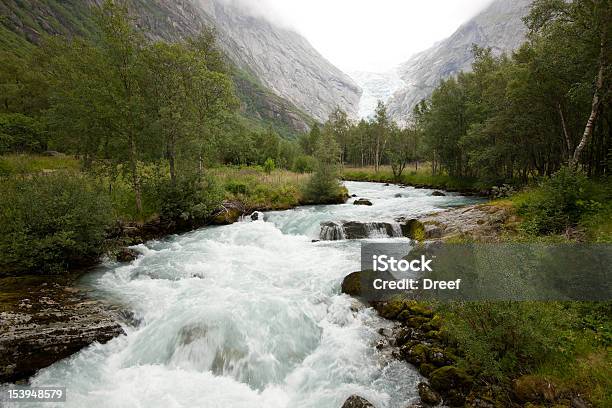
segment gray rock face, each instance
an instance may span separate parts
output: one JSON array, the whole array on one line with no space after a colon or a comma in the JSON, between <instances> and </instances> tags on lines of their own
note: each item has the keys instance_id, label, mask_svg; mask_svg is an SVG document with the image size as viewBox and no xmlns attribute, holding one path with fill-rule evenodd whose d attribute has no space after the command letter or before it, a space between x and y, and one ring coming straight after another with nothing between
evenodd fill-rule
<instances>
[{"instance_id":1,"label":"gray rock face","mask_svg":"<svg viewBox=\"0 0 612 408\"><path fill-rule=\"evenodd\" d=\"M262 14L253 12L253 4L247 0L153 0L151 6L157 8L158 13L148 13L146 7L138 7L136 11L139 24L153 32L153 37L168 40L175 40L194 35L206 27L215 27L222 48L235 65L253 75L265 86L281 97L291 102L298 108L320 121L326 121L334 108L339 107L356 118L361 94L361 90L352 79L329 62L314 49L306 39L296 32L276 25L268 21ZM290 118L299 123L300 118Z\"/></svg>"},{"instance_id":2,"label":"gray rock face","mask_svg":"<svg viewBox=\"0 0 612 408\"><path fill-rule=\"evenodd\" d=\"M415 55L409 60L400 66L398 70L401 78L405 83L405 87L395 93L389 101L388 111L391 117L399 122L405 122L415 105L429 96L441 80L455 75L461 71L470 71L473 60L472 49L473 44L485 47L491 47L496 55L516 49L525 39L526 29L521 19L527 14L532 0L496 0L483 11L475 17L461 26L454 34L430 48Z\"/></svg>"},{"instance_id":3,"label":"gray rock face","mask_svg":"<svg viewBox=\"0 0 612 408\"><path fill-rule=\"evenodd\" d=\"M270 22L261 14L253 12L253 4L245 0L155 0L154 3L164 16L161 20L158 15L150 15L138 9L138 20L162 39L176 39L193 35L205 27L215 27L222 47L233 63L254 76L265 86L281 97L291 102L297 107L321 122L326 121L330 113L338 106L353 116L357 115L361 90L352 79L330 63L311 46L306 39L294 31L280 27ZM300 118L292 118L299 122Z\"/></svg>"},{"instance_id":4,"label":"gray rock face","mask_svg":"<svg viewBox=\"0 0 612 408\"><path fill-rule=\"evenodd\" d=\"M64 358L95 342L103 343L125 332L117 321L117 315L107 306L98 301L88 299L75 288L58 282L40 278L21 277L19 278L5 278L0 281L0 286L5 297L0 309L0 383L17 381L29 377L38 370Z\"/></svg>"},{"instance_id":5,"label":"gray rock face","mask_svg":"<svg viewBox=\"0 0 612 408\"><path fill-rule=\"evenodd\" d=\"M361 94L361 90L350 77L334 66L318 53L306 39L294 31L275 25L261 16L249 11L254 6L245 0L192 0L200 6L204 14L204 18L216 27L225 51L236 64L243 69L254 74L262 83L280 96L292 102L299 108L322 122L327 120L331 112L338 106L356 118Z\"/></svg>"}]
</instances>

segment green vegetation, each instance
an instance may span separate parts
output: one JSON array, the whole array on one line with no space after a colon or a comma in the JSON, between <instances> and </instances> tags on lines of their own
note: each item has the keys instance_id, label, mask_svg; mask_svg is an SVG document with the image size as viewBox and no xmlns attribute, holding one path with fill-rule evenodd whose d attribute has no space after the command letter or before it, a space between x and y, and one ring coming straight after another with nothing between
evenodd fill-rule
<instances>
[{"instance_id":1,"label":"green vegetation","mask_svg":"<svg viewBox=\"0 0 612 408\"><path fill-rule=\"evenodd\" d=\"M32 175L5 180L1 183L2 191L0 198L0 271L4 274L31 272L55 272L88 264L102 254L106 230L111 221L110 201L101 191L101 186L84 176L72 173L58 172L46 175Z\"/></svg>"},{"instance_id":2,"label":"green vegetation","mask_svg":"<svg viewBox=\"0 0 612 408\"><path fill-rule=\"evenodd\" d=\"M60 271L90 262L101 254L104 238L116 238L114 230L104 228L113 220L119 225L157 223L156 230L181 231L214 221L217 212L229 207L248 211L256 209L285 209L299 204L343 201L346 193L338 184L335 159L316 141L312 150L302 150L301 141L284 139L275 132L273 120L256 123L239 112L235 86L237 76L242 79L241 94L248 93L258 103L271 102L270 95L248 75L228 65L212 31L206 29L198 36L174 43L147 40L145 34L134 27L127 7L122 3L108 0L94 9L83 36L61 35L41 39L43 48L29 47L4 53L5 62L0 69L0 184L15 205L29 203L15 220L7 223L3 244L6 250L0 266L7 273ZM53 206L55 199L72 199L74 208L64 217L52 210L46 215L41 213L46 205ZM104 223L91 204L95 197L105 211ZM291 109L278 98L270 109L275 112ZM325 125L325 140L335 143L331 125ZM67 26L56 30L60 33L72 33L73 24L65 20ZM294 168L301 173L315 171L314 179L287 171ZM7 207L3 217L8 220L19 209ZM306 115L292 110L292 120L304 120ZM62 5L52 2L44 5L60 13ZM57 217L57 225L47 225L46 216ZM83 182L83 191L75 191L77 182ZM57 212L65 210L61 200L56 207ZM318 134L315 125L307 137ZM41 188L45 180L49 181L48 188ZM88 227L92 236L84 236Z\"/></svg>"},{"instance_id":3,"label":"green vegetation","mask_svg":"<svg viewBox=\"0 0 612 408\"><path fill-rule=\"evenodd\" d=\"M263 210L278 210L291 208L304 203L303 195L304 187L311 176L292 172L285 170L275 170L268 175L261 167L224 167L212 169L211 173L225 189L225 201L236 201L244 204L247 208Z\"/></svg>"},{"instance_id":4,"label":"green vegetation","mask_svg":"<svg viewBox=\"0 0 612 408\"><path fill-rule=\"evenodd\" d=\"M564 167L552 176L541 181L537 188L532 188L518 195L514 199L517 205L518 213L523 217L522 230L526 233L532 235L542 235L557 234L565 232L569 229L577 229L581 224L593 226L593 217L597 219L610 213L610 205L612 194L610 183L592 181L588 179L584 173Z\"/></svg>"},{"instance_id":5,"label":"green vegetation","mask_svg":"<svg viewBox=\"0 0 612 408\"><path fill-rule=\"evenodd\" d=\"M480 384L497 384L501 386L500 399L515 399L518 394L531 395L551 403L555 400L573 395L581 395L599 407L609 406L612 402L609 349L612 345L612 302L466 302L438 306L437 311L444 320L443 331L448 342L459 350L458 365L474 374ZM588 179L583 172L564 167L550 177L545 178L537 185L524 190L506 199L494 201L490 205L511 205L520 217L519 228L515 234L506 236L506 240L515 240L521 242L593 242L610 243L612 190L609 181ZM544 398L545 389L555 389L554 393Z\"/></svg>"},{"instance_id":6,"label":"green vegetation","mask_svg":"<svg viewBox=\"0 0 612 408\"><path fill-rule=\"evenodd\" d=\"M513 398L511 389L525 379L543 380L557 388L553 400L563 395L582 395L598 406L608 406L611 401L609 369L611 363L609 353L612 340L612 329L609 318L612 308L612 303L565 302L470 302L440 307L438 311L443 318L443 331L449 342L459 350L458 365L474 374L480 384L500 384L504 390L498 398ZM585 361L590 361L591 367L585 366Z\"/></svg>"},{"instance_id":7,"label":"green vegetation","mask_svg":"<svg viewBox=\"0 0 612 408\"><path fill-rule=\"evenodd\" d=\"M463 177L452 177L446 174L431 174L431 163L423 163L418 165L418 170L406 167L399 177L393 173L391 166L380 166L378 172L373 167L357 168L345 167L342 172L342 178L346 180L361 181L368 181L386 183L398 183L415 186L426 187L449 190L468 191L475 191L486 190L492 186L476 179Z\"/></svg>"},{"instance_id":8,"label":"green vegetation","mask_svg":"<svg viewBox=\"0 0 612 408\"><path fill-rule=\"evenodd\" d=\"M316 141L315 150L315 156L317 160L313 174L305 190L306 199L310 202L334 203L345 201L342 197L346 194L343 189L338 180L338 167L340 159L340 149L332 133L326 128Z\"/></svg>"}]
</instances>

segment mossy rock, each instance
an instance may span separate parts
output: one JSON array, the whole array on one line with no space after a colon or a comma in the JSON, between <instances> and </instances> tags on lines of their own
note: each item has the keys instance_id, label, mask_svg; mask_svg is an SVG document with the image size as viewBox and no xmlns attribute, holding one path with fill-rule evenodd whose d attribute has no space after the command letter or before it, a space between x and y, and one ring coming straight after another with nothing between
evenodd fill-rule
<instances>
[{"instance_id":1,"label":"mossy rock","mask_svg":"<svg viewBox=\"0 0 612 408\"><path fill-rule=\"evenodd\" d=\"M517 399L523 402L552 402L556 400L558 396L557 387L548 379L544 377L536 375L525 375L513 381L513 390Z\"/></svg>"},{"instance_id":2,"label":"mossy rock","mask_svg":"<svg viewBox=\"0 0 612 408\"><path fill-rule=\"evenodd\" d=\"M439 341L443 339L444 337L443 333L441 331L437 330L431 330L425 333L425 337L429 339ZM424 329L426 325L423 325L422 329L423 328Z\"/></svg>"},{"instance_id":3,"label":"mossy rock","mask_svg":"<svg viewBox=\"0 0 612 408\"><path fill-rule=\"evenodd\" d=\"M412 330L405 330L407 329L403 330L397 335L396 340L396 345L400 347L405 345L409 347L411 347L419 343L419 341L414 339L413 336Z\"/></svg>"},{"instance_id":4,"label":"mossy rock","mask_svg":"<svg viewBox=\"0 0 612 408\"><path fill-rule=\"evenodd\" d=\"M348 294L348 295L356 297L361 296L361 272L357 271L359 272L354 272L348 275L343 279L341 287L342 293Z\"/></svg>"},{"instance_id":5,"label":"mossy rock","mask_svg":"<svg viewBox=\"0 0 612 408\"><path fill-rule=\"evenodd\" d=\"M419 395L422 402L426 404L434 406L439 404L442 400L441 396L435 391L425 382L422 382L417 385Z\"/></svg>"},{"instance_id":6,"label":"mossy rock","mask_svg":"<svg viewBox=\"0 0 612 408\"><path fill-rule=\"evenodd\" d=\"M430 318L434 316L434 313L432 309L420 303L416 302L410 302L407 306L411 313L418 316L428 317Z\"/></svg>"},{"instance_id":7,"label":"mossy rock","mask_svg":"<svg viewBox=\"0 0 612 408\"><path fill-rule=\"evenodd\" d=\"M428 348L425 344L419 343L409 348L405 346L401 349L402 357L408 362L418 367L419 366L427 362Z\"/></svg>"},{"instance_id":8,"label":"mossy rock","mask_svg":"<svg viewBox=\"0 0 612 408\"><path fill-rule=\"evenodd\" d=\"M425 228L424 224L416 219L410 219L401 224L401 229L404 236L414 240L420 241L424 239L425 235Z\"/></svg>"},{"instance_id":9,"label":"mossy rock","mask_svg":"<svg viewBox=\"0 0 612 408\"><path fill-rule=\"evenodd\" d=\"M452 366L445 366L437 369L431 373L430 380L431 386L436 390L444 393L454 389L464 390L464 391L470 388L473 382L472 377L467 374L463 369L450 365Z\"/></svg>"},{"instance_id":10,"label":"mossy rock","mask_svg":"<svg viewBox=\"0 0 612 408\"><path fill-rule=\"evenodd\" d=\"M221 212L214 216L211 222L216 225L226 225L234 223L238 221L242 213L239 209L235 208L229 208Z\"/></svg>"},{"instance_id":11,"label":"mossy rock","mask_svg":"<svg viewBox=\"0 0 612 408\"><path fill-rule=\"evenodd\" d=\"M422 363L418 368L419 373L425 377L428 377L437 367L436 368L433 364L427 363Z\"/></svg>"},{"instance_id":12,"label":"mossy rock","mask_svg":"<svg viewBox=\"0 0 612 408\"><path fill-rule=\"evenodd\" d=\"M427 317L417 316L416 317L412 317L410 318L405 322L408 327L416 328L420 328L426 323L430 320Z\"/></svg>"},{"instance_id":13,"label":"mossy rock","mask_svg":"<svg viewBox=\"0 0 612 408\"><path fill-rule=\"evenodd\" d=\"M392 299L385 302L380 303L376 305L376 309L380 315L384 318L391 320L397 319L400 313L406 309L407 303L404 299L397 299Z\"/></svg>"},{"instance_id":14,"label":"mossy rock","mask_svg":"<svg viewBox=\"0 0 612 408\"><path fill-rule=\"evenodd\" d=\"M448 366L452 365L454 363L454 359L450 356L442 349L438 347L433 347L428 350L427 358L429 362L437 367L441 367Z\"/></svg>"},{"instance_id":15,"label":"mossy rock","mask_svg":"<svg viewBox=\"0 0 612 408\"><path fill-rule=\"evenodd\" d=\"M434 315L432 319L427 323L423 325L422 329L425 331L438 331L441 329L442 325L442 318L438 315Z\"/></svg>"}]
</instances>

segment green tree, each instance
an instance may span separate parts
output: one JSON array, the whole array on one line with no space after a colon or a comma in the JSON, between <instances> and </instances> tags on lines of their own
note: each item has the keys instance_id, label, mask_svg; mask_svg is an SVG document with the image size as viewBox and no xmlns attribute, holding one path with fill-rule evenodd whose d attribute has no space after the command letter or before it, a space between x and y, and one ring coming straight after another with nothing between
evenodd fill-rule
<instances>
[{"instance_id":1,"label":"green tree","mask_svg":"<svg viewBox=\"0 0 612 408\"><path fill-rule=\"evenodd\" d=\"M381 164L388 140L390 124L390 120L388 116L386 107L382 101L379 101L376 108L374 118L373 118L374 148L374 161L375 171L378 172Z\"/></svg>"},{"instance_id":2,"label":"green tree","mask_svg":"<svg viewBox=\"0 0 612 408\"><path fill-rule=\"evenodd\" d=\"M264 170L269 176L275 169L275 163L273 159L268 157L264 163Z\"/></svg>"},{"instance_id":3,"label":"green tree","mask_svg":"<svg viewBox=\"0 0 612 408\"><path fill-rule=\"evenodd\" d=\"M317 162L311 178L306 186L305 193L308 200L320 203L330 203L337 202L342 195L342 190L338 179L340 152L340 148L333 134L328 131L323 131L316 145L315 156Z\"/></svg>"},{"instance_id":4,"label":"green tree","mask_svg":"<svg viewBox=\"0 0 612 408\"><path fill-rule=\"evenodd\" d=\"M412 128L401 129L394 125L390 128L389 137L388 151L387 153L394 177L396 181L400 180L403 172L410 160L416 160L417 156L417 132Z\"/></svg>"}]
</instances>

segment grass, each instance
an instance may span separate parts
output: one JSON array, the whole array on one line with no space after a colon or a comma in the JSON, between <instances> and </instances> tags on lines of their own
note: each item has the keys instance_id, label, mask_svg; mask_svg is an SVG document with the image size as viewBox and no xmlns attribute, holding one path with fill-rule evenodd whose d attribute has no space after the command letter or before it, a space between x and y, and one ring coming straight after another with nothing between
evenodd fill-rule
<instances>
[{"instance_id":1,"label":"grass","mask_svg":"<svg viewBox=\"0 0 612 408\"><path fill-rule=\"evenodd\" d=\"M224 189L224 199L242 202L246 207L265 210L277 210L291 208L304 203L303 190L311 175L298 173L282 169L278 169L268 174L259 166L240 167L230 166L219 166L205 171ZM158 180L168 177L168 169L163 166L140 164L139 170L143 186L143 214L137 214L135 210L135 198L128 174L121 170L120 165L113 170L114 176L107 174L109 169L104 167L95 167L94 172L95 176L109 192L113 206L113 216L124 221L145 221L156 216L158 209L151 205L156 192ZM76 158L68 155L54 156L23 154L0 155L0 176L9 177L63 171L73 172L76 174L81 172L81 162Z\"/></svg>"},{"instance_id":2,"label":"grass","mask_svg":"<svg viewBox=\"0 0 612 408\"><path fill-rule=\"evenodd\" d=\"M436 175L432 175L431 167L430 163L419 164L418 169L414 166L407 167L403 172L399 179L395 178L390 166L380 166L378 173L372 166L368 167L344 167L342 174L342 178L346 180L359 181L365 181L391 183L399 183L423 187L428 187L448 190L471 191L477 191L491 187L475 179L467 178L458 178L449 176L445 174Z\"/></svg>"},{"instance_id":3,"label":"grass","mask_svg":"<svg viewBox=\"0 0 612 408\"><path fill-rule=\"evenodd\" d=\"M266 210L276 210L292 208L303 202L302 190L310 178L308 174L295 173L287 170L276 170L267 175L260 167L220 167L209 170L209 174L223 186L226 199L239 201L248 207Z\"/></svg>"},{"instance_id":4,"label":"grass","mask_svg":"<svg viewBox=\"0 0 612 408\"><path fill-rule=\"evenodd\" d=\"M77 172L80 168L80 161L72 156L65 155L57 156L50 156L22 154L12 154L0 156L0 176L5 176L24 175L36 173L44 173L58 171L72 171Z\"/></svg>"}]
</instances>

